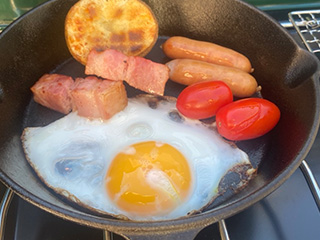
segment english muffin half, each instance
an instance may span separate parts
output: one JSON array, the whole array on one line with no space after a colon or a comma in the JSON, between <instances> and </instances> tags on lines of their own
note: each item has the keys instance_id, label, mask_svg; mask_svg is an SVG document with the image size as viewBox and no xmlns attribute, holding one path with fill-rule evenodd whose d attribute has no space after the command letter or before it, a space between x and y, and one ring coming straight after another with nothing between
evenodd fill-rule
<instances>
[{"instance_id":1,"label":"english muffin half","mask_svg":"<svg viewBox=\"0 0 320 240\"><path fill-rule=\"evenodd\" d=\"M79 0L69 11L66 17L65 24L65 36L67 45L71 54L76 60L85 65L89 52L93 49L98 51L108 49L114 49L120 51L128 56L144 56L149 52L156 42L158 35L158 23L151 9L143 2L139 0Z\"/></svg>"}]
</instances>

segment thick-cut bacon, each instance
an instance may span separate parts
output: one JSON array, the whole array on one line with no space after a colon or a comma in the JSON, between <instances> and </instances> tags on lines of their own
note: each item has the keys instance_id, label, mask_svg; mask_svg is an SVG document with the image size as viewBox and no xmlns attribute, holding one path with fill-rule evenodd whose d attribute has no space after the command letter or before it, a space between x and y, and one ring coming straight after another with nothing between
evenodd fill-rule
<instances>
[{"instance_id":1,"label":"thick-cut bacon","mask_svg":"<svg viewBox=\"0 0 320 240\"><path fill-rule=\"evenodd\" d=\"M140 57L128 57L128 66L125 80L129 85L146 92L159 95L164 95L165 85L169 77L169 68L165 65L153 62L150 60Z\"/></svg>"},{"instance_id":2,"label":"thick-cut bacon","mask_svg":"<svg viewBox=\"0 0 320 240\"><path fill-rule=\"evenodd\" d=\"M108 119L118 112L122 110L126 107L128 102L127 97L126 91L122 81L117 81L101 80L96 77L92 76L91 77L81 78L76 79L74 87L71 91L71 96L73 108L73 111L77 111L79 116L87 117L91 119L96 118Z\"/></svg>"},{"instance_id":3,"label":"thick-cut bacon","mask_svg":"<svg viewBox=\"0 0 320 240\"><path fill-rule=\"evenodd\" d=\"M98 87L95 92L96 92L96 100L98 108L100 113L100 117L103 119L108 119L125 108L127 106L128 102L127 94L123 81L117 81L103 80Z\"/></svg>"},{"instance_id":4,"label":"thick-cut bacon","mask_svg":"<svg viewBox=\"0 0 320 240\"><path fill-rule=\"evenodd\" d=\"M67 114L71 111L77 111L78 115L92 119L96 118L109 119L116 113L122 110L126 107L128 102L125 87L122 81L112 81L100 79L94 76L90 76L85 78L77 78L75 82L71 77L58 74L44 74L34 85L31 89L34 94L34 100L40 104L51 109Z\"/></svg>"},{"instance_id":5,"label":"thick-cut bacon","mask_svg":"<svg viewBox=\"0 0 320 240\"><path fill-rule=\"evenodd\" d=\"M57 74L44 74L31 88L31 92L32 90L34 96L34 100L38 103L44 106L59 112L66 114L70 112L72 107L71 102L70 94L70 90L74 83L73 79L68 76Z\"/></svg>"},{"instance_id":6,"label":"thick-cut bacon","mask_svg":"<svg viewBox=\"0 0 320 240\"><path fill-rule=\"evenodd\" d=\"M93 77L89 79L81 78L76 78L74 86L71 90L72 111L77 111L80 116L88 117L93 118L97 118L100 116L96 101L95 100L95 90L98 86L100 84L100 80L94 77Z\"/></svg>"},{"instance_id":7,"label":"thick-cut bacon","mask_svg":"<svg viewBox=\"0 0 320 240\"><path fill-rule=\"evenodd\" d=\"M87 61L85 72L88 76L92 74L106 79L113 80L124 80L126 75L127 61L128 57L120 52L115 50L111 49L107 51L100 52L93 49L88 56Z\"/></svg>"},{"instance_id":8,"label":"thick-cut bacon","mask_svg":"<svg viewBox=\"0 0 320 240\"><path fill-rule=\"evenodd\" d=\"M134 57L132 56L128 57L119 51L108 49L100 52L93 50L89 53L86 66L85 73L89 75L94 75L108 79L117 81L118 80L124 80L131 86L146 92L161 95L163 95L166 83L169 78L169 68L163 64L152 62L152 61L138 56Z\"/></svg>"}]
</instances>

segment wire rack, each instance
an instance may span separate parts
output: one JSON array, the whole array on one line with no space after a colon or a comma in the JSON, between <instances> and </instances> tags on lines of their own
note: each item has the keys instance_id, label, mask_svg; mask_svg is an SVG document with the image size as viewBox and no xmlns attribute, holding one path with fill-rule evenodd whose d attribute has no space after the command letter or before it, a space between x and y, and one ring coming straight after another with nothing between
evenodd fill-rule
<instances>
[{"instance_id":1,"label":"wire rack","mask_svg":"<svg viewBox=\"0 0 320 240\"><path fill-rule=\"evenodd\" d=\"M307 49L311 52L315 53L320 54L320 10L313 10L309 11L294 11L289 13L289 19L295 29L300 36L304 43Z\"/></svg>"},{"instance_id":2,"label":"wire rack","mask_svg":"<svg viewBox=\"0 0 320 240\"><path fill-rule=\"evenodd\" d=\"M290 21L302 40L306 48L311 52L315 54L320 58L320 10L318 9L316 10L293 11L288 14L289 21ZM320 212L320 189L318 184L306 161L304 159L300 167L306 179L315 200Z\"/></svg>"}]
</instances>

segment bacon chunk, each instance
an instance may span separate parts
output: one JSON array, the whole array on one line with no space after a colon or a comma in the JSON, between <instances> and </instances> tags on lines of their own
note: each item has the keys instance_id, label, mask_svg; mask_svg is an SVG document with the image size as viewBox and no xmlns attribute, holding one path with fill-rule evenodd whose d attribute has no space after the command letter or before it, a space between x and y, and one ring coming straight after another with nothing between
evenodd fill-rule
<instances>
[{"instance_id":1,"label":"bacon chunk","mask_svg":"<svg viewBox=\"0 0 320 240\"><path fill-rule=\"evenodd\" d=\"M70 112L72 108L71 100L70 95L70 90L74 83L73 79L68 76L57 74L45 74L30 88L33 93L35 102L36 102L44 106L59 112L66 114Z\"/></svg>"},{"instance_id":2,"label":"bacon chunk","mask_svg":"<svg viewBox=\"0 0 320 240\"><path fill-rule=\"evenodd\" d=\"M129 85L146 92L159 95L164 95L165 85L169 77L169 69L166 65L153 62L150 60L140 57L128 57L128 66L125 80Z\"/></svg>"},{"instance_id":3,"label":"bacon chunk","mask_svg":"<svg viewBox=\"0 0 320 240\"><path fill-rule=\"evenodd\" d=\"M116 81L102 80L93 76L83 78L77 78L74 86L71 92L72 103L73 105L72 110L77 111L79 116L87 117L91 119L96 118L108 119L118 112L124 109L127 105L128 101L126 91L122 81Z\"/></svg>"},{"instance_id":4,"label":"bacon chunk","mask_svg":"<svg viewBox=\"0 0 320 240\"><path fill-rule=\"evenodd\" d=\"M127 106L128 102L127 94L123 81L117 81L103 80L96 90L96 100L99 111L101 115L100 117L103 119L108 119L125 108Z\"/></svg>"},{"instance_id":5,"label":"bacon chunk","mask_svg":"<svg viewBox=\"0 0 320 240\"><path fill-rule=\"evenodd\" d=\"M165 64L156 63L142 57L134 56L127 57L122 53L118 51L109 49L100 52L93 50L89 53L85 71L86 74L91 74L108 79L116 81L120 80L124 80L131 86L146 92L154 94L163 95L166 83L169 78L169 69Z\"/></svg>"},{"instance_id":6,"label":"bacon chunk","mask_svg":"<svg viewBox=\"0 0 320 240\"><path fill-rule=\"evenodd\" d=\"M76 78L74 86L71 90L72 107L72 111L77 111L78 115L86 117L95 118L100 116L96 101L95 100L95 90L100 83L100 82L101 81L94 77L89 78L85 79L86 78Z\"/></svg>"},{"instance_id":7,"label":"bacon chunk","mask_svg":"<svg viewBox=\"0 0 320 240\"><path fill-rule=\"evenodd\" d=\"M128 57L122 53L118 51L111 49L107 51L97 51L93 49L88 56L85 71L86 74L89 75L93 74L106 79L115 80L124 80L125 78Z\"/></svg>"},{"instance_id":8,"label":"bacon chunk","mask_svg":"<svg viewBox=\"0 0 320 240\"><path fill-rule=\"evenodd\" d=\"M96 118L109 119L116 113L124 109L127 105L128 101L125 87L122 81L112 81L100 79L94 76L90 76L85 78L77 78L75 82L71 77L59 74L44 74L31 88L34 95L34 100L38 103L53 110L66 114L71 111L77 111L78 115L92 119Z\"/></svg>"}]
</instances>

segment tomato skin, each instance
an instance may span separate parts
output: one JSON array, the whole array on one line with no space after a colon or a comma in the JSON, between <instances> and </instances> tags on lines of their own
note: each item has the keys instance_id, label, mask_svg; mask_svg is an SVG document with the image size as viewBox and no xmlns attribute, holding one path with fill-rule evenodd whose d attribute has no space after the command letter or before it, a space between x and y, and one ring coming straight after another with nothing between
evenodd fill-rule
<instances>
[{"instance_id":1,"label":"tomato skin","mask_svg":"<svg viewBox=\"0 0 320 240\"><path fill-rule=\"evenodd\" d=\"M248 98L235 101L221 108L218 112L216 116L216 122L218 131L221 135L227 139L232 140L244 140L253 139L261 136L273 129L278 122L280 118L280 111L278 107L274 104L266 99L256 98Z\"/></svg>"},{"instance_id":2,"label":"tomato skin","mask_svg":"<svg viewBox=\"0 0 320 240\"><path fill-rule=\"evenodd\" d=\"M211 117L215 115L219 108L233 101L233 96L231 90L224 82L220 81L203 81L205 82L200 82L190 85L183 90L178 96L176 106L179 112L185 116L189 118L196 119L203 119Z\"/></svg>"}]
</instances>

